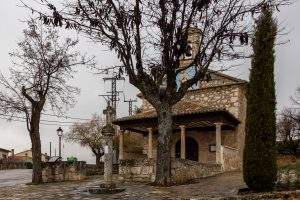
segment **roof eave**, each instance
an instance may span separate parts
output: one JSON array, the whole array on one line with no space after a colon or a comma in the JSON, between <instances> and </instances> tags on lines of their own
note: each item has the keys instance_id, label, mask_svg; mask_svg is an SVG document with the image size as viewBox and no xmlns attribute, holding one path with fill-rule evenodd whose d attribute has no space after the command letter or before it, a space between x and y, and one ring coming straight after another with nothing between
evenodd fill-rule
<instances>
[{"instance_id":1,"label":"roof eave","mask_svg":"<svg viewBox=\"0 0 300 200\"><path fill-rule=\"evenodd\" d=\"M239 124L240 122L233 114L226 110L209 110L211 111L207 111L201 112L202 111L196 112L187 112L183 113L173 114L172 117L179 117L191 115L199 115L212 114L216 114L218 113L226 116L234 122L232 123ZM132 116L120 118L113 121L113 124L118 125L120 125L127 122L145 120L153 120L157 118L157 115L152 115L141 117L136 117Z\"/></svg>"}]
</instances>

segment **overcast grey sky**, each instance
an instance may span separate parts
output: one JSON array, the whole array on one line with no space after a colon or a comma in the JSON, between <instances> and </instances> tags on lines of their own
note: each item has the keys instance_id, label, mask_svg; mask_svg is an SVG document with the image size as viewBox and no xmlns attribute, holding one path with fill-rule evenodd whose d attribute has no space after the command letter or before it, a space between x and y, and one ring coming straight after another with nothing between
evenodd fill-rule
<instances>
[{"instance_id":1,"label":"overcast grey sky","mask_svg":"<svg viewBox=\"0 0 300 200\"><path fill-rule=\"evenodd\" d=\"M300 3L299 1L288 7L282 8L280 12L276 13L280 27L285 27L288 34L280 37L278 42L289 40L287 44L276 46L276 62L275 69L277 101L277 107L279 111L286 106L291 106L290 100L290 96L294 94L296 87L300 85L300 66L299 62L300 52L300 24L299 20L300 16ZM5 73L11 64L8 53L15 49L17 43L22 37L22 31L25 25L20 21L29 15L28 10L17 7L17 0L2 0L0 10L0 70ZM101 114L106 102L97 95L104 93L110 89L109 83L103 83L102 77L97 77L88 70L83 68L80 68L72 83L81 89L81 93L78 97L78 104L66 114L67 116L83 118L90 118L93 113ZM25 123L19 122L8 122L0 118L0 148L10 149L14 148L16 153L30 148L30 140L27 132ZM94 44L83 38L80 43L79 50L96 56L98 65L110 65L119 63L115 55L99 44ZM52 142L53 149L58 147L57 140L56 129L63 124L58 123L54 125L41 125L42 153L49 152L49 142ZM89 162L93 163L95 159L89 149L81 147L75 144L65 143L63 150L63 155L68 156L72 155L77 157L81 160L85 160ZM243 79L248 79L250 63L248 60L241 66L225 73L236 76ZM134 98L138 91L127 82L120 82L119 86L119 90L123 90L129 98ZM128 114L128 104L120 102L118 106L118 115L123 116ZM75 121L70 119L48 118L46 119L62 121ZM69 126L61 126L66 132ZM69 34L69 32L64 32L64 35Z\"/></svg>"}]
</instances>

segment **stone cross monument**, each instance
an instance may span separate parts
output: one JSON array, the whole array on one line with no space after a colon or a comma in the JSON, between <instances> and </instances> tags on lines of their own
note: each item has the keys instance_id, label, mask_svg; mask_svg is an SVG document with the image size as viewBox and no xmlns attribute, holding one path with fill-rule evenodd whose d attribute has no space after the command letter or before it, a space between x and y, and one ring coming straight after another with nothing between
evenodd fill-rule
<instances>
[{"instance_id":1,"label":"stone cross monument","mask_svg":"<svg viewBox=\"0 0 300 200\"><path fill-rule=\"evenodd\" d=\"M108 104L107 108L102 113L106 115L106 123L102 130L102 133L104 137L105 146L104 147L104 183L97 187L92 187L88 188L88 192L95 194L111 194L121 192L125 190L125 188L118 188L115 183L113 183L112 175L113 175L112 171L113 167L113 148L112 150L113 144L113 137L115 133L114 125L112 123L113 120L115 115L115 110Z\"/></svg>"},{"instance_id":2,"label":"stone cross monument","mask_svg":"<svg viewBox=\"0 0 300 200\"><path fill-rule=\"evenodd\" d=\"M113 135L115 134L115 130L113 124L112 125L113 116L115 116L115 110L108 104L107 108L102 113L106 115L106 124L103 128L102 131L102 135L103 133L105 143L104 150L104 180L107 185L111 185L112 183L112 178L113 158L113 148L112 150L113 144Z\"/></svg>"}]
</instances>

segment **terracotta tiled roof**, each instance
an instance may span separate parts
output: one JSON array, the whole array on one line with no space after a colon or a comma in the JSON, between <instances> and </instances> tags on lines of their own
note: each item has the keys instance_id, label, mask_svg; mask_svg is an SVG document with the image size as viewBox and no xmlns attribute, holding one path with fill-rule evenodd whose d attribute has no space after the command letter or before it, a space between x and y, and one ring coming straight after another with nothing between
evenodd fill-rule
<instances>
[{"instance_id":1,"label":"terracotta tiled roof","mask_svg":"<svg viewBox=\"0 0 300 200\"><path fill-rule=\"evenodd\" d=\"M217 109L209 107L202 107L198 104L191 102L183 101L181 101L176 104L172 107L173 116L185 115L189 114L204 113L212 112L223 111L230 113L224 109ZM132 120L141 119L153 118L157 117L157 114L155 110L153 109L145 111L144 111L140 113L130 116L119 118L114 121L115 122L128 121ZM233 115L232 116L235 118Z\"/></svg>"},{"instance_id":2,"label":"terracotta tiled roof","mask_svg":"<svg viewBox=\"0 0 300 200\"><path fill-rule=\"evenodd\" d=\"M242 79L237 78L223 73L221 71L217 71L209 69L208 69L207 73L208 71L208 73L217 75L231 80L235 82L236 83L247 83L247 81Z\"/></svg>"},{"instance_id":3,"label":"terracotta tiled roof","mask_svg":"<svg viewBox=\"0 0 300 200\"><path fill-rule=\"evenodd\" d=\"M14 156L19 156L17 155L22 154L26 152L30 152L33 150L29 149L27 150L25 150L18 153L15 153ZM41 155L46 156L48 156L46 153L44 154L45 153L41 153Z\"/></svg>"}]
</instances>

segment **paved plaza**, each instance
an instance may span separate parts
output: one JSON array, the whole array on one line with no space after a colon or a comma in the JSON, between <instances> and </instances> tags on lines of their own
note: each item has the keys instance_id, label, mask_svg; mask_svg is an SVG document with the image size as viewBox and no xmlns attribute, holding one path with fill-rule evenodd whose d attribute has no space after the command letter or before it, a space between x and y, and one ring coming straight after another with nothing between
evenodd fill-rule
<instances>
[{"instance_id":1,"label":"paved plaza","mask_svg":"<svg viewBox=\"0 0 300 200\"><path fill-rule=\"evenodd\" d=\"M242 174L239 172L230 172L213 177L201 179L196 184L181 185L163 188L157 187L142 183L119 183L119 186L127 188L124 192L110 195L93 195L86 192L86 187L97 185L102 182L103 177L94 177L84 181L76 182L69 182L53 183L38 185L27 185L22 183L12 186L8 186L0 187L0 199L7 200L55 199L69 199L67 200L76 199L81 199L85 200L96 199L121 199L136 200L140 199L145 200L156 200L160 199L164 200L175 199L191 199L199 197L211 197L230 196L236 194L238 189L245 186L242 180Z\"/></svg>"},{"instance_id":2,"label":"paved plaza","mask_svg":"<svg viewBox=\"0 0 300 200\"><path fill-rule=\"evenodd\" d=\"M2 187L9 186L13 186L27 183L31 181L32 174L32 170L30 169L14 169L12 170L0 170L0 188Z\"/></svg>"}]
</instances>

